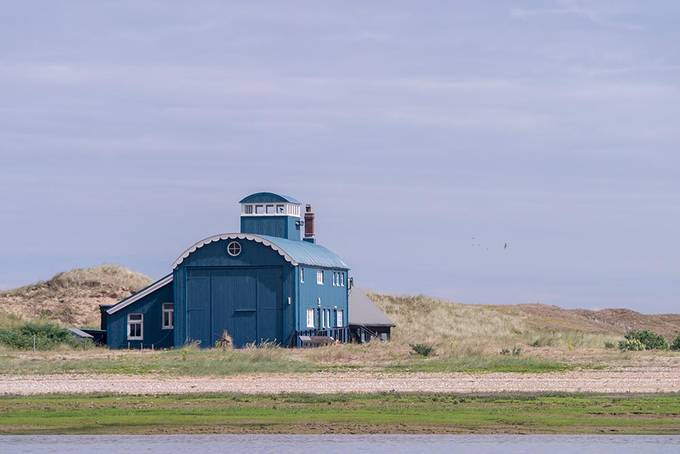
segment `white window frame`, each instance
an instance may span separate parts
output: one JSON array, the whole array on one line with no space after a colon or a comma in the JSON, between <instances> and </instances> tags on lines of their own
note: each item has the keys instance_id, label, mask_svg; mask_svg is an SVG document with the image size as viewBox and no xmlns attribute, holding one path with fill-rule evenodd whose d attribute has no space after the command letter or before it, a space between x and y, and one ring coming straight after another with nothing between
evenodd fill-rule
<instances>
[{"instance_id":1,"label":"white window frame","mask_svg":"<svg viewBox=\"0 0 680 454\"><path fill-rule=\"evenodd\" d=\"M343 327L344 325L344 311L343 309L340 309L336 310L336 326L339 327Z\"/></svg>"},{"instance_id":2,"label":"white window frame","mask_svg":"<svg viewBox=\"0 0 680 454\"><path fill-rule=\"evenodd\" d=\"M337 272L334 271L333 274L333 279L332 284L333 286L337 286L338 282Z\"/></svg>"},{"instance_id":3,"label":"white window frame","mask_svg":"<svg viewBox=\"0 0 680 454\"><path fill-rule=\"evenodd\" d=\"M263 203L253 203L241 204L241 216L286 216L301 217L301 210L299 204L291 203L261 202Z\"/></svg>"},{"instance_id":4,"label":"white window frame","mask_svg":"<svg viewBox=\"0 0 680 454\"><path fill-rule=\"evenodd\" d=\"M325 327L326 329L325 322L326 324L325 317L325 309L321 309L320 312L320 328L324 329Z\"/></svg>"},{"instance_id":5,"label":"white window frame","mask_svg":"<svg viewBox=\"0 0 680 454\"><path fill-rule=\"evenodd\" d=\"M144 324L143 322L144 318L144 313L129 313L127 317L127 340L143 340ZM131 336L130 328L132 324L140 324L140 336ZM139 319L131 320L131 316L139 316Z\"/></svg>"},{"instance_id":6,"label":"white window frame","mask_svg":"<svg viewBox=\"0 0 680 454\"><path fill-rule=\"evenodd\" d=\"M315 318L314 314L315 310L312 308L308 308L306 314L306 324L307 328L314 328L314 318Z\"/></svg>"},{"instance_id":7,"label":"white window frame","mask_svg":"<svg viewBox=\"0 0 680 454\"><path fill-rule=\"evenodd\" d=\"M316 280L318 285L324 285L324 274L325 274L323 270L317 270L316 275Z\"/></svg>"},{"instance_id":8,"label":"white window frame","mask_svg":"<svg viewBox=\"0 0 680 454\"><path fill-rule=\"evenodd\" d=\"M300 283L304 283L305 273L305 269L302 267L300 267Z\"/></svg>"},{"instance_id":9,"label":"white window frame","mask_svg":"<svg viewBox=\"0 0 680 454\"><path fill-rule=\"evenodd\" d=\"M340 272L339 275L340 280L339 285L342 287L346 286L345 285L344 272Z\"/></svg>"},{"instance_id":10,"label":"white window frame","mask_svg":"<svg viewBox=\"0 0 680 454\"><path fill-rule=\"evenodd\" d=\"M166 330L174 328L174 303L167 302L162 304L162 329ZM169 313L169 324L166 324L166 313Z\"/></svg>"}]
</instances>

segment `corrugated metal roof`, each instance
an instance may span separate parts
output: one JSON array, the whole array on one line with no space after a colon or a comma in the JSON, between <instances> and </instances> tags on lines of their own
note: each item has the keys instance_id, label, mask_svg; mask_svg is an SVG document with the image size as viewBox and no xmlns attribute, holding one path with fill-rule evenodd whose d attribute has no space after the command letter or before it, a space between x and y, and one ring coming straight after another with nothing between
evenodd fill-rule
<instances>
[{"instance_id":1,"label":"corrugated metal roof","mask_svg":"<svg viewBox=\"0 0 680 454\"><path fill-rule=\"evenodd\" d=\"M300 240L290 240L282 238L270 236L240 233L225 233L206 238L196 243L182 253L178 259L172 264L173 269L182 263L185 258L198 249L210 243L222 240L249 240L257 242L273 249L287 261L294 266L305 265L327 268L349 269L348 265L336 254L325 247L312 243Z\"/></svg>"},{"instance_id":2,"label":"corrugated metal roof","mask_svg":"<svg viewBox=\"0 0 680 454\"><path fill-rule=\"evenodd\" d=\"M349 266L336 254L325 247L317 244L306 241L290 240L282 238L262 235L259 236L283 249L289 255L299 264L330 268L336 268L349 269Z\"/></svg>"},{"instance_id":3,"label":"corrugated metal roof","mask_svg":"<svg viewBox=\"0 0 680 454\"><path fill-rule=\"evenodd\" d=\"M378 326L395 326L394 322L387 317L369 298L365 290L354 287L351 291L349 301L349 325Z\"/></svg>"},{"instance_id":4,"label":"corrugated metal roof","mask_svg":"<svg viewBox=\"0 0 680 454\"><path fill-rule=\"evenodd\" d=\"M302 203L292 197L286 195L273 193L269 192L258 192L247 196L240 200L239 203L255 203L278 202L285 202L297 204Z\"/></svg>"}]
</instances>

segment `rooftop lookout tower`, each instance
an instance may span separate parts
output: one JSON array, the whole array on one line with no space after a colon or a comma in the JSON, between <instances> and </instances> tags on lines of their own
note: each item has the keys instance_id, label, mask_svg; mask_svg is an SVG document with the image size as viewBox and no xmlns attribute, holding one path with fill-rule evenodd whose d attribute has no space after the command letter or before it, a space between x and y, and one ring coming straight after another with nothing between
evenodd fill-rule
<instances>
[{"instance_id":1,"label":"rooftop lookout tower","mask_svg":"<svg viewBox=\"0 0 680 454\"><path fill-rule=\"evenodd\" d=\"M301 239L300 233L303 223L301 219L301 203L292 197L266 192L259 192L245 197L240 201L241 207L241 233L247 233L259 235L265 235L300 241Z\"/></svg>"}]
</instances>

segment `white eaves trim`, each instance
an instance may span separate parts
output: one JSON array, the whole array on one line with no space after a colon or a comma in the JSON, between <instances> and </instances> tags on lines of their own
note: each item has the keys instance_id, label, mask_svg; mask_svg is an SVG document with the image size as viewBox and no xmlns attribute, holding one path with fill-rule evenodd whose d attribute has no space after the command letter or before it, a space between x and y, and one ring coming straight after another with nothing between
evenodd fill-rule
<instances>
[{"instance_id":1,"label":"white eaves trim","mask_svg":"<svg viewBox=\"0 0 680 454\"><path fill-rule=\"evenodd\" d=\"M257 235L238 233L226 233L212 236L204 239L196 243L183 252L179 257L172 265L172 269L174 269L182 263L187 257L198 249L213 242L216 242L222 240L234 240L238 239L243 240L251 240L269 247L275 251L287 261L294 266L298 266L298 262L293 259L288 253L273 243Z\"/></svg>"},{"instance_id":2,"label":"white eaves trim","mask_svg":"<svg viewBox=\"0 0 680 454\"><path fill-rule=\"evenodd\" d=\"M144 297L150 294L169 283L173 281L173 274L169 274L156 282L138 292L123 300L114 306L106 310L106 313L110 315L130 305Z\"/></svg>"}]
</instances>

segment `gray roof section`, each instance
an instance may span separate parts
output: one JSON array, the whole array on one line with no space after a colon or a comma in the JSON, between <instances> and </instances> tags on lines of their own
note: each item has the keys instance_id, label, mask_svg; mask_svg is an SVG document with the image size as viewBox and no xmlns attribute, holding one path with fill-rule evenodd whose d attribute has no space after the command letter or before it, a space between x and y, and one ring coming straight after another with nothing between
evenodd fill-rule
<instances>
[{"instance_id":1,"label":"gray roof section","mask_svg":"<svg viewBox=\"0 0 680 454\"><path fill-rule=\"evenodd\" d=\"M387 317L370 299L365 290L358 288L352 288L349 300L349 325L384 326L395 326L394 322Z\"/></svg>"},{"instance_id":2,"label":"gray roof section","mask_svg":"<svg viewBox=\"0 0 680 454\"><path fill-rule=\"evenodd\" d=\"M73 327L71 327L67 328L67 330L77 337L87 339L91 339L94 337L93 336L77 328Z\"/></svg>"}]
</instances>

